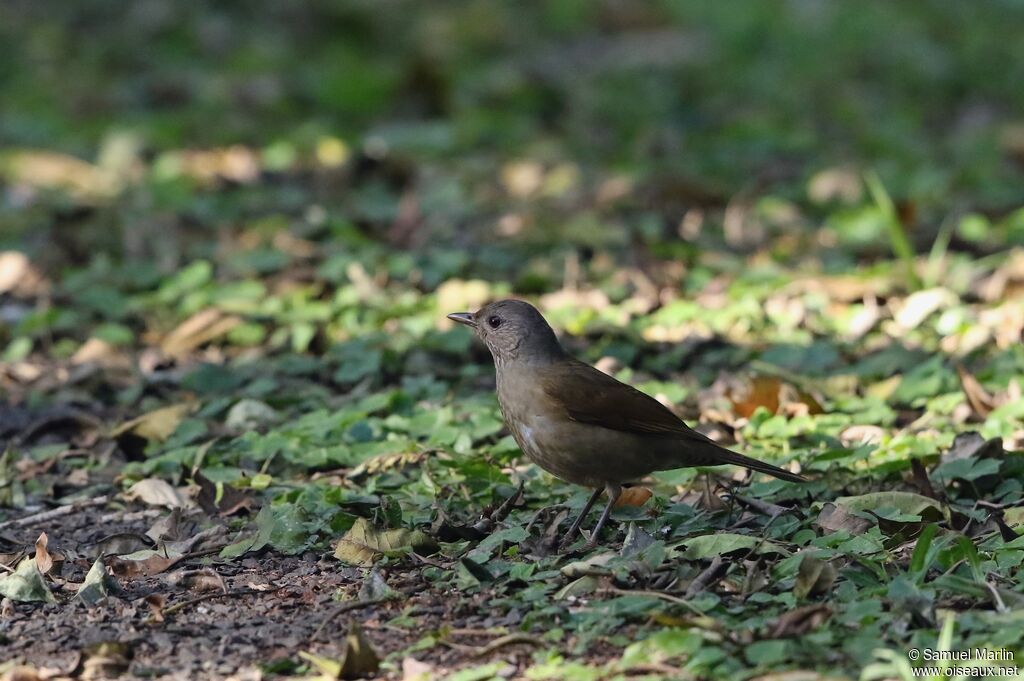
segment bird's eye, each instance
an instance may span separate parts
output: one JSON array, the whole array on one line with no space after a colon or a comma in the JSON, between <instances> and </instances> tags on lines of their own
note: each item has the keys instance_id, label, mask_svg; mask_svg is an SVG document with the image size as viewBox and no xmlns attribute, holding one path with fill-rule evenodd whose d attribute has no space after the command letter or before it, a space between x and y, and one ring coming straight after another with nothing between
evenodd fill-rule
<instances>
[{"instance_id":1,"label":"bird's eye","mask_svg":"<svg viewBox=\"0 0 1024 681\"><path fill-rule=\"evenodd\" d=\"M502 321L498 316L490 316L487 321L488 325L493 329L497 328L501 325Z\"/></svg>"}]
</instances>

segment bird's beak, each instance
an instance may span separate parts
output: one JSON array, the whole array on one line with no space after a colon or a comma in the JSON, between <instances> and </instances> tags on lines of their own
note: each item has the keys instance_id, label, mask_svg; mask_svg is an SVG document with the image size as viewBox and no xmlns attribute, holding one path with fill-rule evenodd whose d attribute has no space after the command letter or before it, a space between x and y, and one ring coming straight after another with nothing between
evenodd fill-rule
<instances>
[{"instance_id":1,"label":"bird's beak","mask_svg":"<svg viewBox=\"0 0 1024 681\"><path fill-rule=\"evenodd\" d=\"M458 323L466 325L475 328L477 325L473 314L466 312L461 312L457 313L452 313L447 315L447 318Z\"/></svg>"}]
</instances>

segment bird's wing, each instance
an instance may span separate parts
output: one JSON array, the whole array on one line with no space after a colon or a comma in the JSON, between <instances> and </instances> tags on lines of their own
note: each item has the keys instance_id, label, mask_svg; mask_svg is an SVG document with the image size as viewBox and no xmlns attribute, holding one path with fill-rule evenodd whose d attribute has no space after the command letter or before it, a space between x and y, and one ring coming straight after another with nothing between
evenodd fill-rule
<instances>
[{"instance_id":1,"label":"bird's wing","mask_svg":"<svg viewBox=\"0 0 1024 681\"><path fill-rule=\"evenodd\" d=\"M712 442L689 427L666 407L650 396L584 363L574 360L559 363L545 372L541 382L544 393L574 421L596 425L615 430L679 439L693 439Z\"/></svg>"},{"instance_id":2,"label":"bird's wing","mask_svg":"<svg viewBox=\"0 0 1024 681\"><path fill-rule=\"evenodd\" d=\"M546 397L565 411L569 418L578 422L654 437L681 441L680 457L673 459L659 469L685 466L735 464L766 473L784 480L799 482L805 481L803 477L789 471L729 450L689 427L657 400L581 362L574 360L567 360L545 370L540 382Z\"/></svg>"}]
</instances>

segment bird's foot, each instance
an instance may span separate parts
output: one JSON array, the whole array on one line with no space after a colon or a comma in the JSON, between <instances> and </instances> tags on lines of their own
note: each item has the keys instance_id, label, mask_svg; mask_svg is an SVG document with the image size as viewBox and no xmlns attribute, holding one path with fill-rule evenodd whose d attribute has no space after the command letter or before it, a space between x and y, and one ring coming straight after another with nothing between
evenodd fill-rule
<instances>
[{"instance_id":1,"label":"bird's foot","mask_svg":"<svg viewBox=\"0 0 1024 681\"><path fill-rule=\"evenodd\" d=\"M570 548L574 546L581 537L581 534L577 525L569 529L566 533L562 535L561 539L558 545L558 553L564 553L569 552Z\"/></svg>"},{"instance_id":2,"label":"bird's foot","mask_svg":"<svg viewBox=\"0 0 1024 681\"><path fill-rule=\"evenodd\" d=\"M587 553L601 546L600 542L593 537L588 538L582 545L577 545L577 539L580 537L570 537L568 536L563 538L558 547L558 553L569 553L580 554Z\"/></svg>"},{"instance_id":3,"label":"bird's foot","mask_svg":"<svg viewBox=\"0 0 1024 681\"><path fill-rule=\"evenodd\" d=\"M561 554L563 553L567 553L575 541L571 538L564 538L557 544L557 553Z\"/></svg>"}]
</instances>

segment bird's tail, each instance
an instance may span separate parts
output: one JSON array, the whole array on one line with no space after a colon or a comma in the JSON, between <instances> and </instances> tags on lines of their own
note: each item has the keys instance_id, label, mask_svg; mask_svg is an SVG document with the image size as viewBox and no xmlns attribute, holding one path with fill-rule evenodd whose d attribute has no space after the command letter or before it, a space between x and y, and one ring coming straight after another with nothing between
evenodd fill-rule
<instances>
[{"instance_id":1,"label":"bird's tail","mask_svg":"<svg viewBox=\"0 0 1024 681\"><path fill-rule=\"evenodd\" d=\"M721 454L721 463L733 464L746 467L750 469L768 474L780 479L792 482L807 482L807 479L799 475L778 467L756 459L722 448Z\"/></svg>"}]
</instances>

